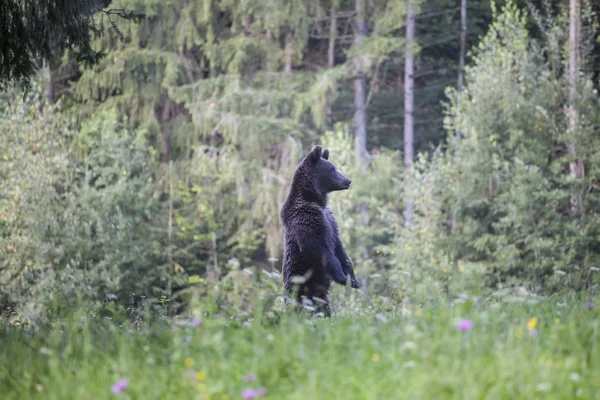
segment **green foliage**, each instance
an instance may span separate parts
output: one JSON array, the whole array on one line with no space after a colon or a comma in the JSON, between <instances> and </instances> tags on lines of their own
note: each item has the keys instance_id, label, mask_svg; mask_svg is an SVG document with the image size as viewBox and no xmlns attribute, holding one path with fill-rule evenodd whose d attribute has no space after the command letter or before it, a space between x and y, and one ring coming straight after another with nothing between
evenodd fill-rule
<instances>
[{"instance_id":1,"label":"green foliage","mask_svg":"<svg viewBox=\"0 0 600 400\"><path fill-rule=\"evenodd\" d=\"M436 156L422 176L406 181L409 186L423 186L437 198L433 209L425 210L417 217L416 228L401 236L416 247L426 244L434 249L425 253L430 259L462 261L469 270L468 263L484 264L486 286L498 290L519 286L535 292L550 292L567 288L577 290L591 287L596 280L593 271L599 260L597 236L600 222L598 203L594 194L599 177L594 168L600 147L597 139L599 99L590 77L582 74L578 84L579 124L574 138L567 134L566 104L568 88L564 65L555 65L551 60L565 61L565 19L559 19L547 28L544 42L532 42L525 27L525 14L509 4L497 15L488 35L483 39L475 56L473 65L467 69L467 89L461 93L452 93L448 121L449 134L446 156ZM566 145L574 141L577 157L585 163L586 177L574 181L569 178ZM571 196L576 196L582 201L584 212L572 215L569 207ZM420 242L419 232L423 226L429 226L435 238ZM453 235L448 231L453 210L458 214L457 228ZM454 133L457 126L464 135L463 140L455 139ZM421 195L418 208L426 206Z\"/></svg>"},{"instance_id":2,"label":"green foliage","mask_svg":"<svg viewBox=\"0 0 600 400\"><path fill-rule=\"evenodd\" d=\"M74 155L71 123L61 116L57 107L46 104L39 89L5 109L2 117L2 136L6 138L1 144L2 205L0 230L2 258L1 278L3 297L30 317L44 312L43 301L61 297L65 303L85 299L102 300L113 295L125 300L131 296L159 296L158 288L167 288L169 282L176 283L176 277L165 256L165 232L167 211L153 185L153 159L144 144L136 137L122 130L111 114L100 114L97 120L89 121L77 138L80 157Z\"/></svg>"}]
</instances>

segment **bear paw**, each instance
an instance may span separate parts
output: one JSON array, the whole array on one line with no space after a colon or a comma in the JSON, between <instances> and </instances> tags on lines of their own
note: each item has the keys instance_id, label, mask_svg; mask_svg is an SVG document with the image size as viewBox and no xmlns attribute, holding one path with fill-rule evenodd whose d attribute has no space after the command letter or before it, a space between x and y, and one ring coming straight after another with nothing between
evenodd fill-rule
<instances>
[{"instance_id":1,"label":"bear paw","mask_svg":"<svg viewBox=\"0 0 600 400\"><path fill-rule=\"evenodd\" d=\"M356 277L351 277L351 287L357 289L361 287L360 283L354 278Z\"/></svg>"}]
</instances>

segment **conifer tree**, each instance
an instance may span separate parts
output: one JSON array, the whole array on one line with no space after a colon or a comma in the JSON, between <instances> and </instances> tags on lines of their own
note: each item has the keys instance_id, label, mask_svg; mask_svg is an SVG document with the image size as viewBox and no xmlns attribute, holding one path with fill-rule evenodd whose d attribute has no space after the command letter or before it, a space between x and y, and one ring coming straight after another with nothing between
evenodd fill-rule
<instances>
[{"instance_id":1,"label":"conifer tree","mask_svg":"<svg viewBox=\"0 0 600 400\"><path fill-rule=\"evenodd\" d=\"M143 18L144 14L123 9L103 9L107 4L107 0L72 0L66 1L32 0L3 0L0 4L0 37L3 43L0 47L0 90L11 84L20 84L26 88L29 84L29 79L44 62L49 62L58 51L67 50L78 61L87 66L97 63L105 54L100 50L94 50L91 44L92 40L103 33L103 27L98 26L94 17L98 13L103 14L111 20L118 18L139 21Z\"/></svg>"}]
</instances>

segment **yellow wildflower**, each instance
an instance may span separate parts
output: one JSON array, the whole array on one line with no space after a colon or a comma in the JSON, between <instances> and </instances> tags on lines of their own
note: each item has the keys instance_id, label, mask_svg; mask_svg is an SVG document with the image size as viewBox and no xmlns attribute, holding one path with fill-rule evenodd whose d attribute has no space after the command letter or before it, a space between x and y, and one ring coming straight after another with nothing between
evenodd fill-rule
<instances>
[{"instance_id":1,"label":"yellow wildflower","mask_svg":"<svg viewBox=\"0 0 600 400\"><path fill-rule=\"evenodd\" d=\"M372 355L371 359L373 362L377 362L381 359L380 358L379 354L376 353Z\"/></svg>"},{"instance_id":2,"label":"yellow wildflower","mask_svg":"<svg viewBox=\"0 0 600 400\"><path fill-rule=\"evenodd\" d=\"M203 372L198 372L196 375L197 380L201 382L205 380L206 378L206 374Z\"/></svg>"},{"instance_id":3,"label":"yellow wildflower","mask_svg":"<svg viewBox=\"0 0 600 400\"><path fill-rule=\"evenodd\" d=\"M190 358L189 357L184 359L184 364L187 368L191 368L194 364L194 361Z\"/></svg>"},{"instance_id":4,"label":"yellow wildflower","mask_svg":"<svg viewBox=\"0 0 600 400\"><path fill-rule=\"evenodd\" d=\"M221 395L221 400L229 400L229 399L228 395Z\"/></svg>"},{"instance_id":5,"label":"yellow wildflower","mask_svg":"<svg viewBox=\"0 0 600 400\"><path fill-rule=\"evenodd\" d=\"M559 318L555 318L554 322L556 323L554 324L559 324L560 323L560 319Z\"/></svg>"},{"instance_id":6,"label":"yellow wildflower","mask_svg":"<svg viewBox=\"0 0 600 400\"><path fill-rule=\"evenodd\" d=\"M528 330L532 330L536 328L537 324L537 319L538 318L534 317L530 319L527 324L527 328Z\"/></svg>"},{"instance_id":7,"label":"yellow wildflower","mask_svg":"<svg viewBox=\"0 0 600 400\"><path fill-rule=\"evenodd\" d=\"M460 272L464 272L465 271L465 267L462 265L460 265L458 269L459 269Z\"/></svg>"},{"instance_id":8,"label":"yellow wildflower","mask_svg":"<svg viewBox=\"0 0 600 400\"><path fill-rule=\"evenodd\" d=\"M449 262L451 266L452 265L454 264L452 260Z\"/></svg>"},{"instance_id":9,"label":"yellow wildflower","mask_svg":"<svg viewBox=\"0 0 600 400\"><path fill-rule=\"evenodd\" d=\"M411 247L409 244L407 247L407 251L411 251Z\"/></svg>"},{"instance_id":10,"label":"yellow wildflower","mask_svg":"<svg viewBox=\"0 0 600 400\"><path fill-rule=\"evenodd\" d=\"M444 268L443 271L445 274L447 272L447 268Z\"/></svg>"},{"instance_id":11,"label":"yellow wildflower","mask_svg":"<svg viewBox=\"0 0 600 400\"><path fill-rule=\"evenodd\" d=\"M415 314L418 318L419 317L422 315L422 308L421 310L420 308L416 310Z\"/></svg>"}]
</instances>

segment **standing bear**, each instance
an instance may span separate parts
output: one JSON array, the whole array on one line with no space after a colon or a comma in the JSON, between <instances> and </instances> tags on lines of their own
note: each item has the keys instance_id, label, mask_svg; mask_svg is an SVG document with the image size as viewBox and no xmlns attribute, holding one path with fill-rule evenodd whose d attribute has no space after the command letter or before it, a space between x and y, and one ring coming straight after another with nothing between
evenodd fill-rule
<instances>
[{"instance_id":1,"label":"standing bear","mask_svg":"<svg viewBox=\"0 0 600 400\"><path fill-rule=\"evenodd\" d=\"M346 253L340 239L337 223L327 204L327 197L330 192L349 189L351 181L338 171L329 160L329 150L317 145L300 163L293 174L288 196L281 210L280 215L284 229L284 254L283 275L285 291L297 290L297 300L301 301L304 295L317 306L317 311L321 311L327 316L331 315L328 296L332 280L344 286L349 275L353 289L361 287L354 275L353 266Z\"/></svg>"}]
</instances>

